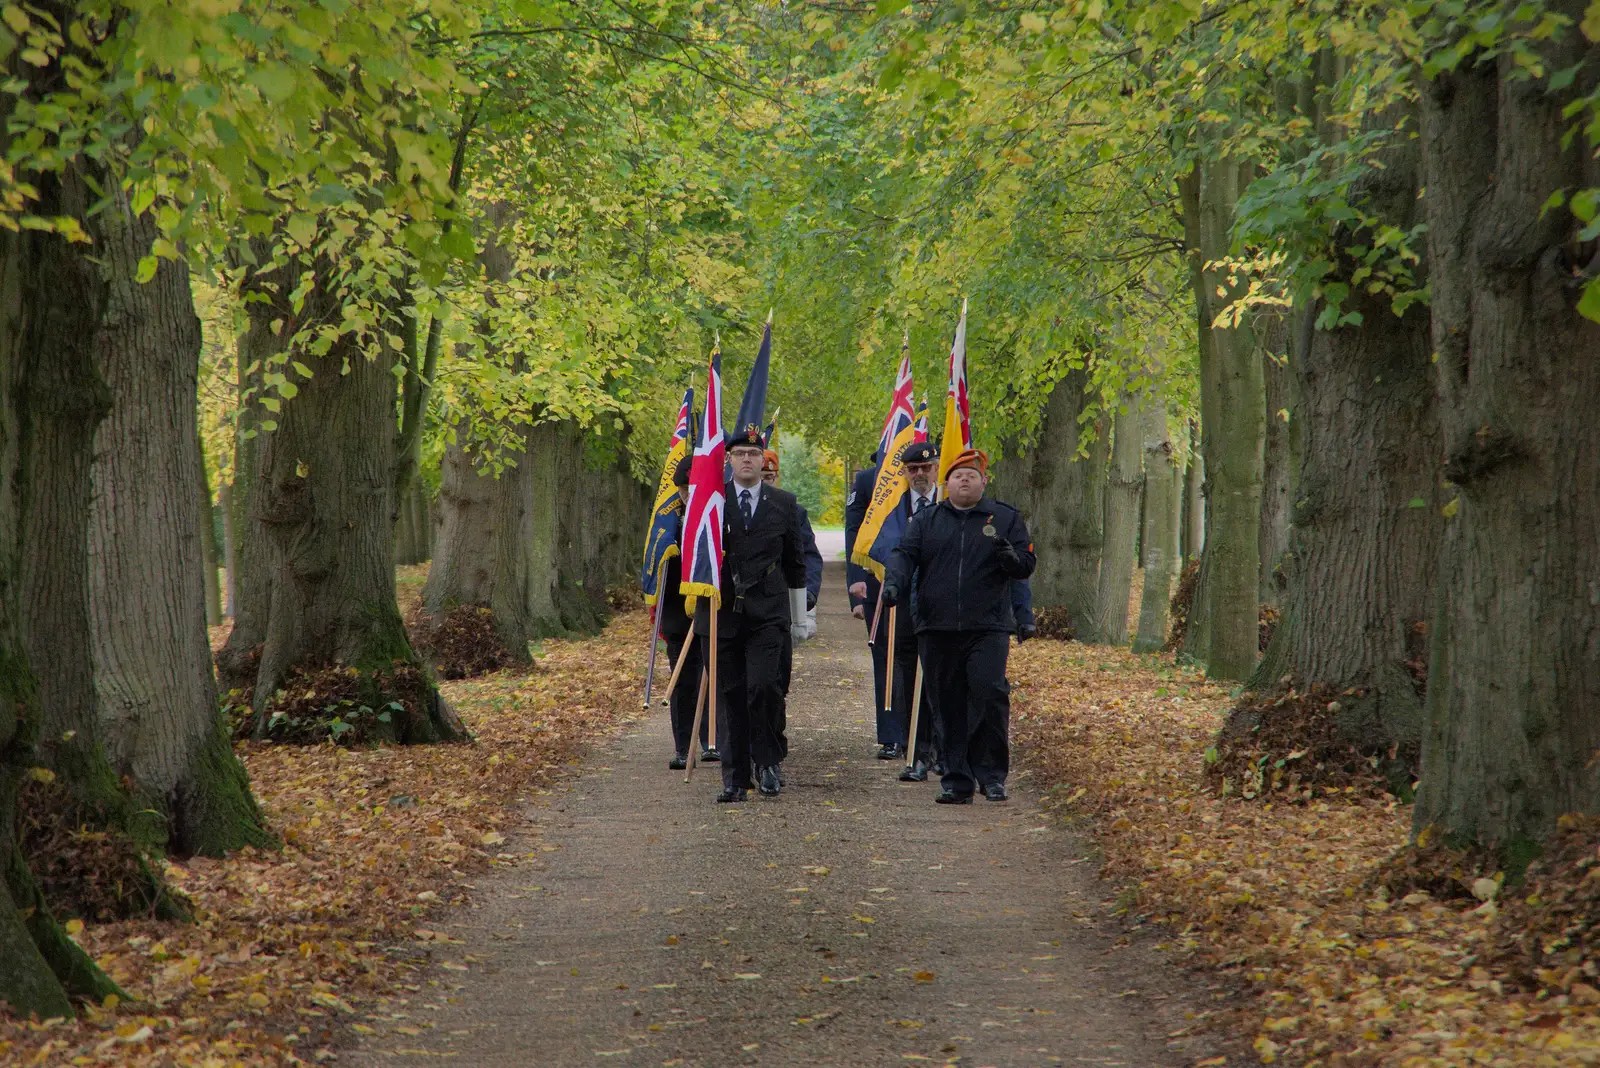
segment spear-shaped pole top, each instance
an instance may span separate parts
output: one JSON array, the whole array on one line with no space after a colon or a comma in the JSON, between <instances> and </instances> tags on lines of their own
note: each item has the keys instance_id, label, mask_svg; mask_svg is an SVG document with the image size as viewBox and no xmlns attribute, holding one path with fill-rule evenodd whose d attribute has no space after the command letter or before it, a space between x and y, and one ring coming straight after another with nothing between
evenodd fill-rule
<instances>
[{"instance_id":1,"label":"spear-shaped pole top","mask_svg":"<svg viewBox=\"0 0 1600 1068\"><path fill-rule=\"evenodd\" d=\"M903 328L903 338L902 342L903 348L909 348L909 326L905 325Z\"/></svg>"},{"instance_id":2,"label":"spear-shaped pole top","mask_svg":"<svg viewBox=\"0 0 1600 1068\"><path fill-rule=\"evenodd\" d=\"M965 295L963 298L962 315L965 316L967 312L968 306L968 299Z\"/></svg>"},{"instance_id":3,"label":"spear-shaped pole top","mask_svg":"<svg viewBox=\"0 0 1600 1068\"><path fill-rule=\"evenodd\" d=\"M714 330L714 349L720 349L720 330Z\"/></svg>"},{"instance_id":4,"label":"spear-shaped pole top","mask_svg":"<svg viewBox=\"0 0 1600 1068\"><path fill-rule=\"evenodd\" d=\"M766 325L771 326L773 322L773 317L774 309L769 306L769 312L766 318Z\"/></svg>"}]
</instances>

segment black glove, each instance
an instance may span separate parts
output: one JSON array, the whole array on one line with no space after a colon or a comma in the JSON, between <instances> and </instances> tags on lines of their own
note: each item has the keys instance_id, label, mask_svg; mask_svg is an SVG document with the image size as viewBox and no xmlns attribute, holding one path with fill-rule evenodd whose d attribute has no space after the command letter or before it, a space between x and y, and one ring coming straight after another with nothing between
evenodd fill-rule
<instances>
[{"instance_id":1,"label":"black glove","mask_svg":"<svg viewBox=\"0 0 1600 1068\"><path fill-rule=\"evenodd\" d=\"M1017 550L1014 544L1005 539L1001 539L998 543L997 548L997 552L1001 559L1008 563L1020 563L1020 558Z\"/></svg>"},{"instance_id":2,"label":"black glove","mask_svg":"<svg viewBox=\"0 0 1600 1068\"><path fill-rule=\"evenodd\" d=\"M899 591L897 586L891 583L882 585L882 602L887 607L892 607L897 604L899 597Z\"/></svg>"},{"instance_id":3,"label":"black glove","mask_svg":"<svg viewBox=\"0 0 1600 1068\"><path fill-rule=\"evenodd\" d=\"M815 608L818 602L817 597L808 592L806 598L806 609L808 612Z\"/></svg>"},{"instance_id":4,"label":"black glove","mask_svg":"<svg viewBox=\"0 0 1600 1068\"><path fill-rule=\"evenodd\" d=\"M1016 634L1017 640L1019 644L1023 643L1036 636L1036 627L1027 625L1023 625L1018 627Z\"/></svg>"}]
</instances>

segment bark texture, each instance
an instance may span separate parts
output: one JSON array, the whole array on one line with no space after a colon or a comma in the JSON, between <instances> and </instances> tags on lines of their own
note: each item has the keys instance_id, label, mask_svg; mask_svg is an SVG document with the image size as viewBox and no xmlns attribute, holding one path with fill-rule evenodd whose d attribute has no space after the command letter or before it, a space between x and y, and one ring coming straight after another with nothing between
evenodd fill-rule
<instances>
[{"instance_id":1,"label":"bark texture","mask_svg":"<svg viewBox=\"0 0 1600 1068\"><path fill-rule=\"evenodd\" d=\"M1192 281L1198 317L1203 447L1207 482L1207 523L1201 573L1183 652L1204 664L1210 677L1243 680L1254 670L1259 649L1260 523L1265 408L1262 360L1247 322L1226 329L1212 325L1219 311L1234 299L1225 272L1205 268L1227 252L1235 205L1252 168L1248 165L1226 159L1201 161L1180 183Z\"/></svg>"},{"instance_id":2,"label":"bark texture","mask_svg":"<svg viewBox=\"0 0 1600 1068\"><path fill-rule=\"evenodd\" d=\"M181 853L217 856L245 845L271 846L219 710L206 625L206 568L210 567L215 592L215 554L204 551L212 523L195 412L201 329L194 312L187 267L164 260L148 284L135 282L136 266L157 234L152 217L133 218L123 198L95 220L96 243L108 278L108 297L94 348L96 366L110 393L110 410L94 437L93 498L88 530L89 629L93 655L95 702L112 768L139 793L142 810L164 817L167 846Z\"/></svg>"},{"instance_id":3,"label":"bark texture","mask_svg":"<svg viewBox=\"0 0 1600 1068\"><path fill-rule=\"evenodd\" d=\"M1095 610L1104 537L1104 516L1107 470L1110 451L1111 419L1103 414L1093 423L1092 432L1094 436L1087 449L1087 455L1079 461L1081 473L1077 482L1078 494L1071 501L1072 515L1064 573L1068 614L1075 634L1084 635L1094 633Z\"/></svg>"},{"instance_id":4,"label":"bark texture","mask_svg":"<svg viewBox=\"0 0 1600 1068\"><path fill-rule=\"evenodd\" d=\"M1258 540L1260 556L1259 603L1279 606L1285 582L1279 567L1288 548L1294 482L1298 471L1299 455L1295 440L1298 436L1297 389L1286 315L1272 314L1257 324L1263 362L1265 404L1262 489Z\"/></svg>"},{"instance_id":5,"label":"bark texture","mask_svg":"<svg viewBox=\"0 0 1600 1068\"><path fill-rule=\"evenodd\" d=\"M1142 464L1146 395L1124 398L1114 418L1110 469L1106 480L1105 515L1101 564L1099 569L1092 626L1082 640L1103 644L1120 645L1127 643L1129 603L1140 522L1140 497L1143 479Z\"/></svg>"},{"instance_id":6,"label":"bark texture","mask_svg":"<svg viewBox=\"0 0 1600 1068\"><path fill-rule=\"evenodd\" d=\"M1438 76L1423 97L1423 136L1436 372L1446 476L1456 488L1456 513L1446 525L1428 690L1423 782L1415 817L1417 829L1438 823L1455 838L1502 849L1514 860L1523 859L1553 830L1559 814L1600 808L1600 618L1600 325L1577 312L1582 285L1594 272L1595 242L1577 239L1581 224L1564 206L1543 210L1552 192L1600 185L1600 173L1580 135L1568 146L1563 106L1594 90L1600 51L1570 29L1562 42L1545 45L1547 70L1583 64L1572 88L1557 92L1517 73L1509 56ZM1575 21L1583 17L1585 4L1571 0L1555 5Z\"/></svg>"},{"instance_id":7,"label":"bark texture","mask_svg":"<svg viewBox=\"0 0 1600 1068\"><path fill-rule=\"evenodd\" d=\"M1179 562L1177 547L1177 519L1180 485L1173 457L1166 412L1160 404L1151 404L1146 408L1143 429L1144 499L1145 503L1143 543L1145 571L1137 633L1132 646L1135 653L1155 652L1163 648L1167 639L1168 614L1173 582Z\"/></svg>"},{"instance_id":8,"label":"bark texture","mask_svg":"<svg viewBox=\"0 0 1600 1068\"><path fill-rule=\"evenodd\" d=\"M1282 568L1285 586L1281 619L1250 686L1267 690L1287 679L1302 689L1319 686L1338 696L1340 731L1348 743L1368 753L1396 755L1388 771L1397 792L1405 793L1418 764L1422 734L1422 676L1426 626L1432 612L1441 530L1438 465L1440 441L1432 378L1430 318L1426 308L1416 304L1398 318L1386 297L1372 296L1356 285L1346 307L1362 314L1362 324L1308 332L1297 374L1304 447L1288 553ZM1373 215L1406 230L1417 221L1418 149L1414 142L1398 141L1353 193ZM1370 233L1338 234L1340 246L1371 245ZM1339 267L1347 274L1358 265L1345 259Z\"/></svg>"},{"instance_id":9,"label":"bark texture","mask_svg":"<svg viewBox=\"0 0 1600 1068\"><path fill-rule=\"evenodd\" d=\"M1035 609L1067 605L1072 552L1070 541L1086 463L1076 457L1080 431L1079 418L1085 403L1086 369L1070 370L1052 389L1041 417L1038 440L1031 448L1023 449L998 468L993 494L1023 511L1036 546L1038 566L1029 581Z\"/></svg>"},{"instance_id":10,"label":"bark texture","mask_svg":"<svg viewBox=\"0 0 1600 1068\"><path fill-rule=\"evenodd\" d=\"M200 533L202 553L205 621L208 627L219 625L222 621L224 612L222 585L218 578L222 555L216 537L213 499L203 444L197 434L198 463L199 483L197 488L200 514ZM208 647L207 657L209 670L210 655Z\"/></svg>"},{"instance_id":11,"label":"bark texture","mask_svg":"<svg viewBox=\"0 0 1600 1068\"><path fill-rule=\"evenodd\" d=\"M1198 428L1192 424L1189 431L1190 445L1189 461L1185 469L1182 539L1185 562L1198 559L1203 551L1205 532L1204 462Z\"/></svg>"}]
</instances>

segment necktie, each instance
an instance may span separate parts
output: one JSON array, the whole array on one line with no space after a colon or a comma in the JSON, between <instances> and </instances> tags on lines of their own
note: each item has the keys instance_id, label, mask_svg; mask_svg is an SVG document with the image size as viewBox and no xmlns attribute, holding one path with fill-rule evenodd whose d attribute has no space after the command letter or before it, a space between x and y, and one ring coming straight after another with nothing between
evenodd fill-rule
<instances>
[{"instance_id":1,"label":"necktie","mask_svg":"<svg viewBox=\"0 0 1600 1068\"><path fill-rule=\"evenodd\" d=\"M742 489L740 493L740 506L745 528L748 529L752 519L753 513L751 498L751 491L748 489Z\"/></svg>"},{"instance_id":2,"label":"necktie","mask_svg":"<svg viewBox=\"0 0 1600 1068\"><path fill-rule=\"evenodd\" d=\"M914 514L919 513L927 505L928 501L926 497L918 496L914 509Z\"/></svg>"}]
</instances>

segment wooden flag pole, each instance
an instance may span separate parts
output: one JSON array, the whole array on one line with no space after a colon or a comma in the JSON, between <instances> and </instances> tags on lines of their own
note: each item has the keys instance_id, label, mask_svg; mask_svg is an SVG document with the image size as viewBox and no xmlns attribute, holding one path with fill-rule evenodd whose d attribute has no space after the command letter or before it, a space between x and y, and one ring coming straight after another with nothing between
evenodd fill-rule
<instances>
[{"instance_id":1,"label":"wooden flag pole","mask_svg":"<svg viewBox=\"0 0 1600 1068\"><path fill-rule=\"evenodd\" d=\"M690 782L696 763L696 743L704 711L707 694L707 674L703 670L701 679L690 734L688 755L684 783Z\"/></svg>"},{"instance_id":2,"label":"wooden flag pole","mask_svg":"<svg viewBox=\"0 0 1600 1068\"><path fill-rule=\"evenodd\" d=\"M880 594L873 610L873 620L867 644L870 646L875 644L877 636L879 624L882 615L883 603L883 591L880 583Z\"/></svg>"},{"instance_id":3,"label":"wooden flag pole","mask_svg":"<svg viewBox=\"0 0 1600 1068\"><path fill-rule=\"evenodd\" d=\"M691 628L679 653L677 662L674 667L669 680L667 688L669 696L674 692L684 665L687 661L687 654L695 638L695 634Z\"/></svg>"},{"instance_id":4,"label":"wooden flag pole","mask_svg":"<svg viewBox=\"0 0 1600 1068\"><path fill-rule=\"evenodd\" d=\"M921 662L919 657L915 666L913 694L909 726L909 731L907 747L908 755L907 767L913 767L917 761L916 750L916 741L919 723L920 702L923 686L923 674Z\"/></svg>"},{"instance_id":5,"label":"wooden flag pole","mask_svg":"<svg viewBox=\"0 0 1600 1068\"><path fill-rule=\"evenodd\" d=\"M707 702L714 726L718 703L718 666L717 662L718 642L718 606L714 601L710 608L710 632L707 640L708 680ZM724 761L730 760L730 753L722 753L720 758ZM736 769L734 781L738 781L739 773ZM746 775L749 769L743 769Z\"/></svg>"},{"instance_id":6,"label":"wooden flag pole","mask_svg":"<svg viewBox=\"0 0 1600 1068\"><path fill-rule=\"evenodd\" d=\"M650 652L645 683L643 702L643 708L648 710L650 706L654 671L656 662L660 635L660 624L664 606L658 605L652 623L650 642Z\"/></svg>"},{"instance_id":7,"label":"wooden flag pole","mask_svg":"<svg viewBox=\"0 0 1600 1068\"><path fill-rule=\"evenodd\" d=\"M897 615L897 607L891 606L888 610L888 619L886 659L886 674L884 700L885 709L892 707L892 699L894 672L895 638Z\"/></svg>"}]
</instances>

